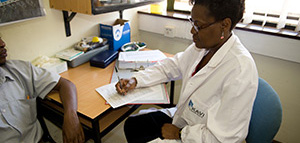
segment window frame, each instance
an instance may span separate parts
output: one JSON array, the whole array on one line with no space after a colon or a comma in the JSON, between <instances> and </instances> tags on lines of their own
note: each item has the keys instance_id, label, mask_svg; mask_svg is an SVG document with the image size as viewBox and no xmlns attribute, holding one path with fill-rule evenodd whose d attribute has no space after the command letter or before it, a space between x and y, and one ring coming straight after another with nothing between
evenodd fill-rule
<instances>
[{"instance_id":1,"label":"window frame","mask_svg":"<svg viewBox=\"0 0 300 143\"><path fill-rule=\"evenodd\" d=\"M289 38L300 40L300 31L295 31L296 26L285 25L285 27L284 28L278 29L276 27L278 23L259 21L261 20L252 20L252 22L248 24L246 24L242 23L243 19L238 23L235 28L237 29L255 32L263 33L267 34L272 35ZM167 0L167 11L171 12L175 12L187 14L190 14L190 11L178 10L174 9L175 0ZM268 15L266 16L279 18L280 16L281 15L272 14L265 14ZM288 19L300 19L300 16L299 18L291 16L287 16ZM264 14L266 13L255 13L258 15L266 15Z\"/></svg>"}]
</instances>

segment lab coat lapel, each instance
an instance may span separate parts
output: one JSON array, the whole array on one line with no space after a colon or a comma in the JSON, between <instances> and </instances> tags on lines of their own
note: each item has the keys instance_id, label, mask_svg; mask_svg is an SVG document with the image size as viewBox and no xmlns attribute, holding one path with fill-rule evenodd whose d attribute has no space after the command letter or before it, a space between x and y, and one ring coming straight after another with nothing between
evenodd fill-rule
<instances>
[{"instance_id":1,"label":"lab coat lapel","mask_svg":"<svg viewBox=\"0 0 300 143\"><path fill-rule=\"evenodd\" d=\"M204 55L205 51L204 49L199 55L200 56L196 58L199 59L196 61L188 73L188 75L186 75L188 79L183 86L184 86L183 91L181 93L180 99L178 105L180 105L186 101L190 96L200 85L197 86L193 83L202 83L202 81L198 81L206 78L195 78L196 75L200 76L201 75L205 76L206 70L206 68L204 68L199 71L192 77L191 76L199 62L201 61Z\"/></svg>"},{"instance_id":2,"label":"lab coat lapel","mask_svg":"<svg viewBox=\"0 0 300 143\"><path fill-rule=\"evenodd\" d=\"M205 66L192 77L188 79L185 85L183 86L185 86L180 98L181 98L179 103L178 104L179 106L185 102L202 84L205 84L205 80L209 79L210 74L214 71L217 66L222 60L225 56L234 43L236 39L236 37L233 32L232 35L228 40L217 52L207 64L206 66ZM189 73L190 77L193 71Z\"/></svg>"},{"instance_id":3,"label":"lab coat lapel","mask_svg":"<svg viewBox=\"0 0 300 143\"><path fill-rule=\"evenodd\" d=\"M203 67L202 69L187 81L183 92L182 93L181 99L182 98L180 103L178 103L179 105L185 102L201 85L205 83L205 79L206 80L208 75L207 72L208 71L207 67Z\"/></svg>"}]
</instances>

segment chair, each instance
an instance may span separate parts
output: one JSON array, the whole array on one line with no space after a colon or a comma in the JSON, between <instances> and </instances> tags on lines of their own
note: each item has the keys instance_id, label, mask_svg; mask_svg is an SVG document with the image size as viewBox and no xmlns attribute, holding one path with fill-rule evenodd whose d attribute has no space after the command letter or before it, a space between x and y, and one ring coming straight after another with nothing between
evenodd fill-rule
<instances>
[{"instance_id":1,"label":"chair","mask_svg":"<svg viewBox=\"0 0 300 143\"><path fill-rule=\"evenodd\" d=\"M45 121L43 117L43 112L40 107L41 107L41 100L42 100L41 98L37 98L37 117L39 121L43 131L42 142L45 143L56 143L51 136L46 125Z\"/></svg>"},{"instance_id":2,"label":"chair","mask_svg":"<svg viewBox=\"0 0 300 143\"><path fill-rule=\"evenodd\" d=\"M282 109L280 100L278 95L275 91L266 81L261 78L259 78L259 82L257 94L253 107L253 109L250 122L249 131L246 140L247 143L270 143L272 142L274 137L278 131L280 127L282 119Z\"/></svg>"}]
</instances>

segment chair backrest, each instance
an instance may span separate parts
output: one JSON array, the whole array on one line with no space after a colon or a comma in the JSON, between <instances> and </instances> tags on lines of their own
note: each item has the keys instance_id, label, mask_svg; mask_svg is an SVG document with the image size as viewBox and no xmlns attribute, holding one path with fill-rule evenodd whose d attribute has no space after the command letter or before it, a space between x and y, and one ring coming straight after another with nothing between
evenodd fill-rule
<instances>
[{"instance_id":1,"label":"chair backrest","mask_svg":"<svg viewBox=\"0 0 300 143\"><path fill-rule=\"evenodd\" d=\"M246 140L247 143L271 143L273 139L278 131L281 124L282 118L282 109L280 100L278 95L272 87L264 80L260 78L259 77L259 82L257 94L253 107L253 109L250 122L249 131Z\"/></svg>"}]
</instances>

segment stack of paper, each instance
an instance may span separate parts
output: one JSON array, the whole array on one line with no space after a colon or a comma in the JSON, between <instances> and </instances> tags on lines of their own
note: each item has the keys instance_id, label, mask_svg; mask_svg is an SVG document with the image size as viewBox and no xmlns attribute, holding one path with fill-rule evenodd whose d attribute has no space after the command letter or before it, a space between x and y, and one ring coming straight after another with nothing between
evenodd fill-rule
<instances>
[{"instance_id":1,"label":"stack of paper","mask_svg":"<svg viewBox=\"0 0 300 143\"><path fill-rule=\"evenodd\" d=\"M166 56L159 50L150 50L148 51L142 51L124 52L120 52L118 60L119 64L119 66L118 64L119 69L137 69L146 68L150 66L155 64L157 62L166 58Z\"/></svg>"},{"instance_id":2,"label":"stack of paper","mask_svg":"<svg viewBox=\"0 0 300 143\"><path fill-rule=\"evenodd\" d=\"M72 48L71 49L67 49L60 52L56 54L56 57L69 61L71 61L76 58L85 53L82 51L76 50Z\"/></svg>"}]
</instances>

